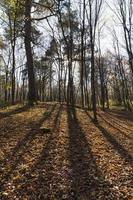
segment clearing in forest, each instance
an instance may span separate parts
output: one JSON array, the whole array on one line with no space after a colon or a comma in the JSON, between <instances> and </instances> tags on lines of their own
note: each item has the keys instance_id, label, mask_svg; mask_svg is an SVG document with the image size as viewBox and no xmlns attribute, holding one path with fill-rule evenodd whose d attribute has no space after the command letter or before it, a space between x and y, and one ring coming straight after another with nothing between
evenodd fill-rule
<instances>
[{"instance_id":1,"label":"clearing in forest","mask_svg":"<svg viewBox=\"0 0 133 200\"><path fill-rule=\"evenodd\" d=\"M94 123L91 116L91 112L54 103L52 104L47 103L38 105L33 108L18 106L13 106L0 110L0 196L0 200L7 200L74 200L132 200L133 198L133 114L121 111L117 112L113 111L108 111L104 113L101 111L98 112L98 123ZM46 133L41 127L45 127L51 130Z\"/></svg>"}]
</instances>

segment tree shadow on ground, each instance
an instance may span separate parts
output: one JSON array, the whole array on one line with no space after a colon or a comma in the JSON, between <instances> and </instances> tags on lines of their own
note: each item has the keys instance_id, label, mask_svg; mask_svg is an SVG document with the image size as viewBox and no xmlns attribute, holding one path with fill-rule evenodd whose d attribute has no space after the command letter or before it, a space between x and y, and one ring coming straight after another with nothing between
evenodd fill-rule
<instances>
[{"instance_id":1,"label":"tree shadow on ground","mask_svg":"<svg viewBox=\"0 0 133 200\"><path fill-rule=\"evenodd\" d=\"M117 138L114 138L110 132L106 130L103 126L101 126L99 122L95 122L91 116L87 111L86 113L87 115L91 120L94 124L99 130L107 140L112 146L116 152L118 152L121 157L122 158L127 162L131 164L132 166L133 162L133 157L119 142L115 139Z\"/></svg>"},{"instance_id":2,"label":"tree shadow on ground","mask_svg":"<svg viewBox=\"0 0 133 200\"><path fill-rule=\"evenodd\" d=\"M103 173L99 167L97 166L96 159L92 152L91 147L91 143L89 137L83 130L77 118L75 109L71 107L68 107L67 110L68 117L69 139L69 157L71 165L71 176L72 180L71 191L71 195L72 199L76 200L80 199L85 200L91 199L89 200L95 200L101 198L111 200L116 199L115 196L114 192L112 190L110 183L105 178Z\"/></svg>"},{"instance_id":3,"label":"tree shadow on ground","mask_svg":"<svg viewBox=\"0 0 133 200\"><path fill-rule=\"evenodd\" d=\"M127 135L127 131L131 133L131 130L126 128L120 124L119 125L119 121L118 123L114 118L110 118L110 117L105 115L104 117L103 115L98 113L99 118L101 118L101 120L102 120L111 127L123 135L127 138L132 142L133 142L133 136L131 135L130 137L128 133Z\"/></svg>"},{"instance_id":4,"label":"tree shadow on ground","mask_svg":"<svg viewBox=\"0 0 133 200\"><path fill-rule=\"evenodd\" d=\"M108 111L107 113L112 116L118 118L120 120L127 120L133 123L133 113L132 112L122 111Z\"/></svg>"},{"instance_id":5,"label":"tree shadow on ground","mask_svg":"<svg viewBox=\"0 0 133 200\"><path fill-rule=\"evenodd\" d=\"M54 160L56 156L56 143L58 139L58 134L60 123L60 119L62 111L62 106L61 104L57 110L53 123L52 132L47 135L47 139L44 144L44 146L41 152L33 166L30 170L24 177L24 179L25 185L17 191L18 195L22 193L31 198L29 199L48 200L55 199L56 194L54 193L54 189L51 187L56 187L56 184L58 184L57 180L53 180L54 178L55 173L54 170Z\"/></svg>"},{"instance_id":6,"label":"tree shadow on ground","mask_svg":"<svg viewBox=\"0 0 133 200\"><path fill-rule=\"evenodd\" d=\"M29 149L32 144L33 139L34 140L36 136L42 134L40 131L40 127L45 120L50 119L50 118L56 107L56 104L52 106L49 105L47 108L46 114L45 116L45 112L42 118L39 121L35 122L30 122L29 125L31 127L30 131L23 136L18 142L16 146L13 148L11 152L7 154L1 162L1 169L5 169L3 168L10 163L10 169L6 172L3 174L0 186L1 191L3 191L4 184L11 178L13 171L17 168L18 164L22 161L22 158L26 151L28 151L28 147ZM3 173L3 171L0 172Z\"/></svg>"},{"instance_id":7,"label":"tree shadow on ground","mask_svg":"<svg viewBox=\"0 0 133 200\"><path fill-rule=\"evenodd\" d=\"M126 121L124 118L124 121L120 119L114 115L110 114L109 112L105 112L104 115L108 118L112 120L113 122L114 123L120 127L121 128L126 130L127 131L131 131L131 129L127 127L130 127L130 124L128 122L127 123L128 117Z\"/></svg>"},{"instance_id":8,"label":"tree shadow on ground","mask_svg":"<svg viewBox=\"0 0 133 200\"><path fill-rule=\"evenodd\" d=\"M12 115L13 115L24 112L29 110L31 108L27 105L20 107L10 111L6 112L0 112L0 119L6 118L11 116Z\"/></svg>"}]
</instances>

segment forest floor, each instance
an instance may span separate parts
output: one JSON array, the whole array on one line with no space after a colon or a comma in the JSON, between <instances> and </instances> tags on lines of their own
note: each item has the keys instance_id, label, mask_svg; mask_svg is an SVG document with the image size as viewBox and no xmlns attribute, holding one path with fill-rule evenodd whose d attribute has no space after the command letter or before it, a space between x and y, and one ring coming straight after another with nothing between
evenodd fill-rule
<instances>
[{"instance_id":1,"label":"forest floor","mask_svg":"<svg viewBox=\"0 0 133 200\"><path fill-rule=\"evenodd\" d=\"M133 114L122 111L108 111L104 113L101 111L98 112L98 122L94 123L92 119L92 113L81 109L70 107L63 105L46 103L37 105L33 108L23 107L18 105L0 109L0 200L75 200L133 200L133 118ZM51 131L46 132L39 127L51 128Z\"/></svg>"}]
</instances>

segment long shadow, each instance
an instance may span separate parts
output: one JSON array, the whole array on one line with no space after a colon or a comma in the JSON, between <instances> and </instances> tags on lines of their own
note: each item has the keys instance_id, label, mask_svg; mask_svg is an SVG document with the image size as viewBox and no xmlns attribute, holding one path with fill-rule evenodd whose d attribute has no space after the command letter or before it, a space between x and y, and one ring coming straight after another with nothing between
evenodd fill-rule
<instances>
[{"instance_id":1,"label":"long shadow","mask_svg":"<svg viewBox=\"0 0 133 200\"><path fill-rule=\"evenodd\" d=\"M24 112L29 110L31 108L27 105L24 106L19 108L17 108L8 112L4 112L6 113L2 112L2 114L0 111L0 119L1 119L9 117L12 115L13 115Z\"/></svg>"},{"instance_id":2,"label":"long shadow","mask_svg":"<svg viewBox=\"0 0 133 200\"><path fill-rule=\"evenodd\" d=\"M97 166L96 159L93 154L91 148L91 142L89 139L89 135L86 136L76 116L76 112L74 108L67 107L67 111L68 117L69 139L69 157L71 165L71 177L72 181L71 192L71 199L76 200L85 199L94 200L99 198L99 193L103 199L115 199L115 195L109 182L105 179L104 175L99 167Z\"/></svg>"},{"instance_id":3,"label":"long shadow","mask_svg":"<svg viewBox=\"0 0 133 200\"><path fill-rule=\"evenodd\" d=\"M94 124L100 131L107 140L112 146L119 154L125 161L130 163L132 166L133 162L133 156L130 154L129 153L116 139L112 136L110 132L107 131L104 127L99 124L99 122L94 122L92 119L92 118L88 112L86 112L87 115L91 120Z\"/></svg>"},{"instance_id":4,"label":"long shadow","mask_svg":"<svg viewBox=\"0 0 133 200\"><path fill-rule=\"evenodd\" d=\"M124 126L123 125L123 120L122 122L119 118L118 120L118 116L117 118L116 116L111 114L108 112L105 113L107 116L108 117L113 120L114 123L119 126L128 131L130 131L132 130L128 128ZM126 124L126 121L125 122Z\"/></svg>"},{"instance_id":5,"label":"long shadow","mask_svg":"<svg viewBox=\"0 0 133 200\"><path fill-rule=\"evenodd\" d=\"M13 171L15 170L22 158L22 157L27 150L27 148L28 148L32 145L31 142L35 139L36 135L38 135L40 131L40 127L45 120L50 119L50 118L56 107L56 104L52 106L48 105L50 106L48 106L46 111L41 119L35 123L36 122L32 122L29 124L31 128L31 130L21 139L20 140L11 152L5 156L5 159L1 161L1 169L6 166L6 164L10 163L11 161L10 170L3 175L0 186L1 189L1 191L5 183L9 180L11 176ZM49 108L51 107L51 109ZM50 109L50 112L49 110Z\"/></svg>"},{"instance_id":6,"label":"long shadow","mask_svg":"<svg viewBox=\"0 0 133 200\"><path fill-rule=\"evenodd\" d=\"M118 133L122 133L120 134L125 135L125 137L129 138L127 139L133 140L133 138L129 136L124 132L126 131L123 131L124 127L121 128L121 129L116 126L120 126L121 125L117 123L116 120L112 118L114 120L115 120L114 122L113 120L113 125L109 120L109 118L107 121L107 117L105 120L105 116L104 118L101 114L98 113L97 115L105 122L114 129L118 131L120 132ZM128 132L129 130L125 128ZM130 141L132 142L133 142L133 141ZM131 133L131 130L130 131Z\"/></svg>"},{"instance_id":7,"label":"long shadow","mask_svg":"<svg viewBox=\"0 0 133 200\"><path fill-rule=\"evenodd\" d=\"M50 193L51 187L53 183L53 172L54 164L51 162L53 162L56 155L56 152L55 154L53 153L56 147L56 139L58 139L58 134L60 123L60 119L62 111L62 105L60 105L54 119L52 130L54 130L49 134L48 135L47 140L44 145L44 147L38 158L38 159L34 165L25 177L25 183L28 183L17 191L17 193L23 193L23 191L26 195L30 196L30 199L39 199L37 200L46 199L54 199L54 197L52 198ZM29 181L33 188L33 192L32 193L27 189ZM37 177L34 178L32 175L37 173ZM55 185L58 183L54 183Z\"/></svg>"},{"instance_id":8,"label":"long shadow","mask_svg":"<svg viewBox=\"0 0 133 200\"><path fill-rule=\"evenodd\" d=\"M126 112L122 111L108 111L107 113L114 116L119 119L123 119L121 120L125 119L123 120L129 120L127 121L133 122L133 113L132 113L125 111Z\"/></svg>"},{"instance_id":9,"label":"long shadow","mask_svg":"<svg viewBox=\"0 0 133 200\"><path fill-rule=\"evenodd\" d=\"M11 116L12 115L18 114L29 110L31 108L33 109L37 107L41 108L42 106L42 109L45 105L46 107L52 104L43 103L43 104L38 105L34 107L30 107L28 104L27 106L27 104L21 107L13 109L13 110L6 112L0 112L0 119L6 118Z\"/></svg>"}]
</instances>

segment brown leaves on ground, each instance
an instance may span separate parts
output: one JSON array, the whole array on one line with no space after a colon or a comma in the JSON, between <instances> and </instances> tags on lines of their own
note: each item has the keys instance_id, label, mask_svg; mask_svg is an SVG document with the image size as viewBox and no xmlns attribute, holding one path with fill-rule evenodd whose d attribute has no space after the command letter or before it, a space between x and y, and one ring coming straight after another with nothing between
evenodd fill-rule
<instances>
[{"instance_id":1,"label":"brown leaves on ground","mask_svg":"<svg viewBox=\"0 0 133 200\"><path fill-rule=\"evenodd\" d=\"M55 104L41 104L33 108L18 106L12 106L6 109L0 110L0 196L0 200L66 200L133 200L133 194L133 114L125 112L98 112L98 123L94 123L91 116L91 112L81 110L68 107L53 103ZM53 131L48 133L41 130L40 127L45 127Z\"/></svg>"}]
</instances>

